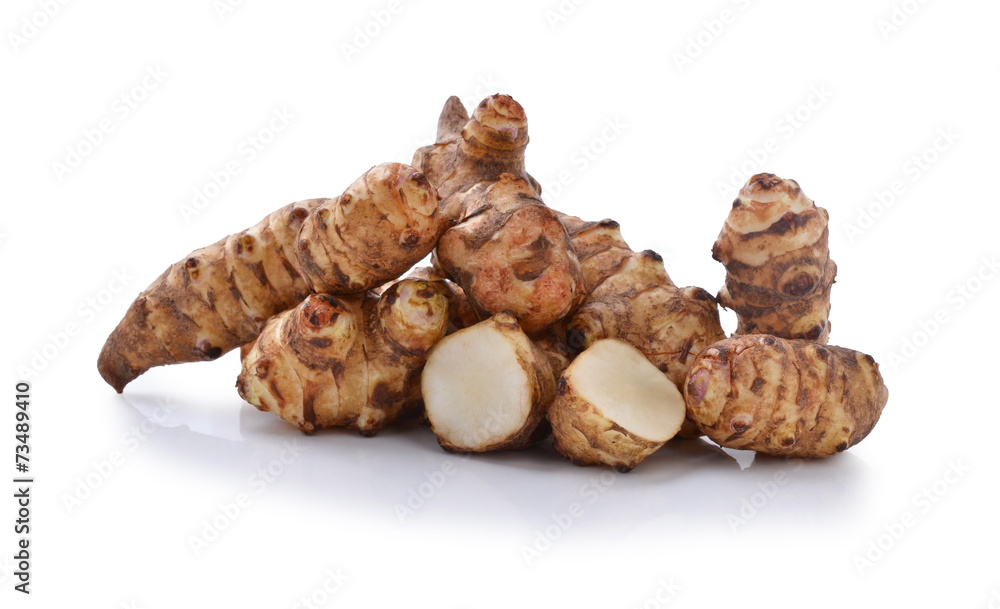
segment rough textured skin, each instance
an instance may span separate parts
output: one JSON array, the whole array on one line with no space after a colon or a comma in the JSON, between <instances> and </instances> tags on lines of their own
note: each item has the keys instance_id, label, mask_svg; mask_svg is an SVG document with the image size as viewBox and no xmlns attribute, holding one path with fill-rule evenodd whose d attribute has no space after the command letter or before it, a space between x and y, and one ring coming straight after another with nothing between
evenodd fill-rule
<instances>
[{"instance_id":1,"label":"rough textured skin","mask_svg":"<svg viewBox=\"0 0 1000 609\"><path fill-rule=\"evenodd\" d=\"M528 182L511 174L502 174L495 183L481 183L461 195L463 213L460 223L443 234L435 252L435 265L461 286L480 320L504 311L513 312L527 334L538 332L571 312L584 299L586 288L581 268L569 238L556 212L546 206L537 198Z\"/></svg>"},{"instance_id":2,"label":"rough textured skin","mask_svg":"<svg viewBox=\"0 0 1000 609\"><path fill-rule=\"evenodd\" d=\"M736 336L714 344L700 354L687 379L684 389L688 415L710 439L726 447L752 450L769 455L812 458L825 457L841 452L863 440L876 424L888 398L888 392L874 360L868 355L848 349L799 340L788 340L767 335Z\"/></svg>"},{"instance_id":3,"label":"rough textured skin","mask_svg":"<svg viewBox=\"0 0 1000 609\"><path fill-rule=\"evenodd\" d=\"M725 337L715 302L707 292L697 287L677 288L672 282L658 255L653 251L634 252L623 239L618 222L607 219L597 222L589 222L573 216L561 215L579 259L590 293L573 318L559 325L567 343L578 352L600 338L621 338L635 346L680 389L689 367L702 348ZM702 435L692 422L686 420L678 436L690 438Z\"/></svg>"},{"instance_id":4,"label":"rough textured skin","mask_svg":"<svg viewBox=\"0 0 1000 609\"><path fill-rule=\"evenodd\" d=\"M439 199L434 188L422 173L407 165L396 163L388 163L374 167L359 178L339 198L326 200L303 222L295 247L295 253L303 275L313 290L319 293L340 294L362 293L400 276L432 250L443 228L438 207Z\"/></svg>"},{"instance_id":5,"label":"rough textured skin","mask_svg":"<svg viewBox=\"0 0 1000 609\"><path fill-rule=\"evenodd\" d=\"M713 258L723 263L727 271L726 284L719 293L720 304L736 312L740 320L736 334L759 333L826 343L829 336L830 291L838 269L829 256L828 237L828 212L806 197L795 181L782 179L772 174L759 174L752 177L742 189L713 248Z\"/></svg>"},{"instance_id":6,"label":"rough textured skin","mask_svg":"<svg viewBox=\"0 0 1000 609\"><path fill-rule=\"evenodd\" d=\"M312 199L290 204L271 214L253 227L229 236L210 246L196 250L170 267L138 296L107 340L98 358L98 369L104 380L120 393L128 383L152 367L169 364L211 360L256 338L269 317L297 304L309 294L308 286L294 263L294 241L302 222L324 199Z\"/></svg>"},{"instance_id":7,"label":"rough textured skin","mask_svg":"<svg viewBox=\"0 0 1000 609\"><path fill-rule=\"evenodd\" d=\"M575 393L570 383L564 377L559 380L556 398L549 410L547 415L552 427L554 449L578 466L607 465L622 473L630 471L649 455L662 446L665 442L654 442L640 437L606 419L600 411L591 402Z\"/></svg>"},{"instance_id":8,"label":"rough textured skin","mask_svg":"<svg viewBox=\"0 0 1000 609\"><path fill-rule=\"evenodd\" d=\"M459 332L475 331L482 327L489 328L501 334L507 341L521 367L527 374L529 389L532 400L528 415L520 429L499 441L490 443L482 442L474 445L456 444L443 435L440 428L435 428L432 407L428 407L427 414L441 447L447 451L459 453L522 449L535 444L547 437L551 430L545 418L546 411L556 395L556 379L548 358L539 347L534 344L523 331L516 318L507 313L501 313ZM425 402L430 404L431 396L424 395ZM449 336L442 340L442 344L453 337Z\"/></svg>"},{"instance_id":9,"label":"rough textured skin","mask_svg":"<svg viewBox=\"0 0 1000 609\"><path fill-rule=\"evenodd\" d=\"M308 434L325 427L349 427L368 437L398 418L420 408L420 374L430 348L444 336L447 327L449 303L445 294L434 283L404 278L377 297L373 292L340 298L324 294L313 294L298 306L271 319L258 339L245 355L236 388L243 399L263 411L270 411Z\"/></svg>"},{"instance_id":10,"label":"rough textured skin","mask_svg":"<svg viewBox=\"0 0 1000 609\"><path fill-rule=\"evenodd\" d=\"M617 225L610 221L591 223L593 229L576 233L573 239L581 258L584 273L599 281L567 324L566 335L568 344L579 352L601 338L620 338L634 345L679 388L696 356L705 347L724 338L715 301L705 290L696 287L678 288L672 283L659 255L649 250L637 253L630 250L617 235ZM594 236L607 247L596 247L587 241Z\"/></svg>"},{"instance_id":11,"label":"rough textured skin","mask_svg":"<svg viewBox=\"0 0 1000 609\"><path fill-rule=\"evenodd\" d=\"M588 222L576 217L560 213L559 216L569 234L582 268L586 284L589 289L593 289L606 279L617 272L628 258L632 256L633 252L621 235L620 226L616 221L608 219L597 222Z\"/></svg>"},{"instance_id":12,"label":"rough textured skin","mask_svg":"<svg viewBox=\"0 0 1000 609\"><path fill-rule=\"evenodd\" d=\"M457 223L462 215L462 201L452 195L464 192L480 182L493 183L503 174L508 173L526 180L536 196L541 194L541 187L525 170L524 153L528 142L527 119L522 107L510 96L498 94L484 99L475 110L471 119L458 97L453 96L447 100L438 122L437 143L415 151L412 164L426 175L442 198L442 215L447 226Z\"/></svg>"},{"instance_id":13,"label":"rough textured skin","mask_svg":"<svg viewBox=\"0 0 1000 609\"><path fill-rule=\"evenodd\" d=\"M432 267L417 267L408 274L406 278L419 279L437 284L448 296L450 304L448 334L452 333L480 322L463 290L459 285L448 279L441 273Z\"/></svg>"}]
</instances>

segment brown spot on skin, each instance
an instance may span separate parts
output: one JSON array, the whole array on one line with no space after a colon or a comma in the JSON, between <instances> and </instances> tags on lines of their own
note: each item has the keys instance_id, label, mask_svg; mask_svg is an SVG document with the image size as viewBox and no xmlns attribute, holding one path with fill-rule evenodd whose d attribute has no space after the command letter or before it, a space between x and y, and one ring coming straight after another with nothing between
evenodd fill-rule
<instances>
[{"instance_id":1,"label":"brown spot on skin","mask_svg":"<svg viewBox=\"0 0 1000 609\"><path fill-rule=\"evenodd\" d=\"M303 397L303 417L309 427L309 431L305 433L313 433L316 421L316 415L314 409L314 396L310 393L306 393Z\"/></svg>"},{"instance_id":2,"label":"brown spot on skin","mask_svg":"<svg viewBox=\"0 0 1000 609\"><path fill-rule=\"evenodd\" d=\"M836 448L837 452L841 452L845 451L848 447L848 446L847 442L842 442L836 446Z\"/></svg>"},{"instance_id":3,"label":"brown spot on skin","mask_svg":"<svg viewBox=\"0 0 1000 609\"><path fill-rule=\"evenodd\" d=\"M684 345L682 349L679 361L684 362L686 361L693 347L693 343L692 339L688 339ZM666 372L665 368L663 371Z\"/></svg>"},{"instance_id":4,"label":"brown spot on skin","mask_svg":"<svg viewBox=\"0 0 1000 609\"><path fill-rule=\"evenodd\" d=\"M792 231L796 226L796 215L792 212L786 212L782 217L765 230L761 232L765 233L763 234L784 235Z\"/></svg>"},{"instance_id":5,"label":"brown spot on skin","mask_svg":"<svg viewBox=\"0 0 1000 609\"><path fill-rule=\"evenodd\" d=\"M198 261L196 257L191 257L187 259L185 263L185 267L189 269L195 268L198 264Z\"/></svg>"},{"instance_id":6,"label":"brown spot on skin","mask_svg":"<svg viewBox=\"0 0 1000 609\"><path fill-rule=\"evenodd\" d=\"M809 340L816 340L823 334L824 325L820 324L815 326L806 333L804 337Z\"/></svg>"},{"instance_id":7,"label":"brown spot on skin","mask_svg":"<svg viewBox=\"0 0 1000 609\"><path fill-rule=\"evenodd\" d=\"M266 276L263 261L248 265L255 277L262 286L268 286L270 285Z\"/></svg>"},{"instance_id":8,"label":"brown spot on skin","mask_svg":"<svg viewBox=\"0 0 1000 609\"><path fill-rule=\"evenodd\" d=\"M383 295L385 305L390 307L399 299L398 291L395 284Z\"/></svg>"},{"instance_id":9,"label":"brown spot on skin","mask_svg":"<svg viewBox=\"0 0 1000 609\"><path fill-rule=\"evenodd\" d=\"M750 389L752 393L759 396L762 389L766 383L765 379L761 377L756 377L752 383Z\"/></svg>"},{"instance_id":10,"label":"brown spot on skin","mask_svg":"<svg viewBox=\"0 0 1000 609\"><path fill-rule=\"evenodd\" d=\"M548 267L548 263L544 256L538 255L517 263L512 266L512 270L516 278L520 281L526 282L535 280L543 274Z\"/></svg>"},{"instance_id":11,"label":"brown spot on skin","mask_svg":"<svg viewBox=\"0 0 1000 609\"><path fill-rule=\"evenodd\" d=\"M428 300L434 297L438 293L436 288L428 283L425 287L420 289L416 293L419 297L423 299ZM431 312L428 306L429 314Z\"/></svg>"},{"instance_id":12,"label":"brown spot on skin","mask_svg":"<svg viewBox=\"0 0 1000 609\"><path fill-rule=\"evenodd\" d=\"M373 389L369 400L372 407L381 410L385 410L391 408L395 401L391 388L387 383L379 382Z\"/></svg>"},{"instance_id":13,"label":"brown spot on skin","mask_svg":"<svg viewBox=\"0 0 1000 609\"><path fill-rule=\"evenodd\" d=\"M691 297L695 300L702 301L714 301L714 298L708 292L701 288L697 288L691 293Z\"/></svg>"},{"instance_id":14,"label":"brown spot on skin","mask_svg":"<svg viewBox=\"0 0 1000 609\"><path fill-rule=\"evenodd\" d=\"M586 336L581 330L575 327L573 327L568 329L566 334L567 338L567 346L575 352L582 351L586 342Z\"/></svg>"},{"instance_id":15,"label":"brown spot on skin","mask_svg":"<svg viewBox=\"0 0 1000 609\"><path fill-rule=\"evenodd\" d=\"M741 202L739 198L737 198L733 201L732 208L734 208L734 209L740 206Z\"/></svg>"},{"instance_id":16,"label":"brown spot on skin","mask_svg":"<svg viewBox=\"0 0 1000 609\"><path fill-rule=\"evenodd\" d=\"M781 444L785 447L791 447L795 442L795 438L791 437L785 437L781 442Z\"/></svg>"},{"instance_id":17,"label":"brown spot on skin","mask_svg":"<svg viewBox=\"0 0 1000 609\"><path fill-rule=\"evenodd\" d=\"M875 361L873 357L867 354L864 354L865 360L866 360L868 364L873 366L875 365Z\"/></svg>"},{"instance_id":18,"label":"brown spot on skin","mask_svg":"<svg viewBox=\"0 0 1000 609\"><path fill-rule=\"evenodd\" d=\"M776 344L776 340L771 336L767 336L762 339L761 343L767 346L773 346Z\"/></svg>"},{"instance_id":19,"label":"brown spot on skin","mask_svg":"<svg viewBox=\"0 0 1000 609\"><path fill-rule=\"evenodd\" d=\"M782 291L787 295L800 297L805 296L812 292L816 286L815 278L806 273L800 273L791 281L782 286Z\"/></svg>"},{"instance_id":20,"label":"brown spot on skin","mask_svg":"<svg viewBox=\"0 0 1000 609\"><path fill-rule=\"evenodd\" d=\"M330 338L319 337L315 338L309 339L308 343L312 346L318 348L323 349L327 348L331 346L333 341Z\"/></svg>"},{"instance_id":21,"label":"brown spot on skin","mask_svg":"<svg viewBox=\"0 0 1000 609\"><path fill-rule=\"evenodd\" d=\"M561 396L567 393L569 388L568 383L564 377L560 377L557 383L557 394Z\"/></svg>"},{"instance_id":22,"label":"brown spot on skin","mask_svg":"<svg viewBox=\"0 0 1000 609\"><path fill-rule=\"evenodd\" d=\"M292 222L301 221L306 218L309 212L305 208L297 207L291 211L290 216Z\"/></svg>"},{"instance_id":23,"label":"brown spot on skin","mask_svg":"<svg viewBox=\"0 0 1000 609\"><path fill-rule=\"evenodd\" d=\"M528 248L535 251L543 250L548 249L551 245L550 241L549 241L544 234L539 236L536 240L529 244Z\"/></svg>"},{"instance_id":24,"label":"brown spot on skin","mask_svg":"<svg viewBox=\"0 0 1000 609\"><path fill-rule=\"evenodd\" d=\"M211 345L207 339L202 339L198 345L198 349L210 359L214 360L221 356L222 350L220 347Z\"/></svg>"},{"instance_id":25,"label":"brown spot on skin","mask_svg":"<svg viewBox=\"0 0 1000 609\"><path fill-rule=\"evenodd\" d=\"M668 372L668 366L666 363L662 363L658 365L658 368L661 372L666 373Z\"/></svg>"},{"instance_id":26,"label":"brown spot on skin","mask_svg":"<svg viewBox=\"0 0 1000 609\"><path fill-rule=\"evenodd\" d=\"M332 372L335 378L340 378L343 376L345 368L343 362L339 361L335 361L332 366Z\"/></svg>"},{"instance_id":27,"label":"brown spot on skin","mask_svg":"<svg viewBox=\"0 0 1000 609\"><path fill-rule=\"evenodd\" d=\"M730 429L736 434L732 437L736 437L744 433L749 428L752 421L752 416L744 413L734 416L730 423Z\"/></svg>"},{"instance_id":28,"label":"brown spot on skin","mask_svg":"<svg viewBox=\"0 0 1000 609\"><path fill-rule=\"evenodd\" d=\"M818 359L824 363L829 362L829 358L830 356L828 350L820 346L816 346L814 352Z\"/></svg>"},{"instance_id":29,"label":"brown spot on skin","mask_svg":"<svg viewBox=\"0 0 1000 609\"><path fill-rule=\"evenodd\" d=\"M412 248L419 244L420 240L420 236L415 233L408 233L403 236L401 241L401 245L405 248Z\"/></svg>"},{"instance_id":30,"label":"brown spot on skin","mask_svg":"<svg viewBox=\"0 0 1000 609\"><path fill-rule=\"evenodd\" d=\"M656 262L662 262L663 258L656 252L652 250L645 250L639 254L644 258L650 259Z\"/></svg>"},{"instance_id":31,"label":"brown spot on skin","mask_svg":"<svg viewBox=\"0 0 1000 609\"><path fill-rule=\"evenodd\" d=\"M756 175L751 179L750 186L755 186L762 190L766 191L781 185L784 181L772 173L762 173Z\"/></svg>"}]
</instances>

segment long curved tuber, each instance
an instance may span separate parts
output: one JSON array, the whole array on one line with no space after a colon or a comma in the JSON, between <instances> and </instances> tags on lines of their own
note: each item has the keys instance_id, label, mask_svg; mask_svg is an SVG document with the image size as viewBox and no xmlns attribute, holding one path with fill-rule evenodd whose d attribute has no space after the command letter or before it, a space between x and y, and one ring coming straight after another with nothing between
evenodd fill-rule
<instances>
[{"instance_id":1,"label":"long curved tuber","mask_svg":"<svg viewBox=\"0 0 1000 609\"><path fill-rule=\"evenodd\" d=\"M137 297L105 343L98 359L98 369L105 381L120 393L129 382L153 367L177 363L212 360L256 337L269 317L299 303L311 291L294 263L294 242L302 222L324 199L310 199L288 205L274 212L253 227L225 238L210 246L196 250L171 266Z\"/></svg>"}]
</instances>

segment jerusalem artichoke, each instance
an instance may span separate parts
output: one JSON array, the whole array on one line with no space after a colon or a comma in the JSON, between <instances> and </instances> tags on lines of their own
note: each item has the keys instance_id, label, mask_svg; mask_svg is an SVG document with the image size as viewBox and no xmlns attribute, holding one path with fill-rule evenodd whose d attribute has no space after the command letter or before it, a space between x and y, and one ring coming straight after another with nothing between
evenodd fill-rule
<instances>
[{"instance_id":1,"label":"jerusalem artichoke","mask_svg":"<svg viewBox=\"0 0 1000 609\"><path fill-rule=\"evenodd\" d=\"M563 216L591 292L566 324L566 338L569 345L579 351L601 338L621 338L636 347L679 388L688 369L701 349L724 337L715 301L704 289L694 287L679 288L674 285L664 267L661 257L652 251L633 252L621 237L617 223L607 220L600 222L585 222L570 216Z\"/></svg>"},{"instance_id":2,"label":"jerusalem artichoke","mask_svg":"<svg viewBox=\"0 0 1000 609\"><path fill-rule=\"evenodd\" d=\"M347 294L363 292L400 276L431 251L440 236L442 227L436 191L423 174L409 166L397 163L387 163L373 168L356 180L339 198L324 201L303 223L296 242L295 252L304 277L314 291L335 294Z\"/></svg>"},{"instance_id":3,"label":"jerusalem artichoke","mask_svg":"<svg viewBox=\"0 0 1000 609\"><path fill-rule=\"evenodd\" d=\"M311 199L290 204L271 214L251 228L229 236L212 245L195 251L171 266L138 296L107 340L99 356L98 369L105 380L120 394L128 383L152 367L177 363L212 360L256 337L269 317L298 303L309 294L309 288L296 267L293 249L296 235L303 221L324 199Z\"/></svg>"},{"instance_id":4,"label":"jerusalem artichoke","mask_svg":"<svg viewBox=\"0 0 1000 609\"><path fill-rule=\"evenodd\" d=\"M276 211L255 226L192 253L169 268L137 298L105 344L97 364L102 377L120 393L127 383L154 366L214 359L256 338L268 318L301 302L313 288L339 294L364 291L400 275L429 252L440 233L437 194L421 173L408 166L393 163L380 165L363 174L339 199L313 199L295 203Z\"/></svg>"},{"instance_id":5,"label":"jerusalem artichoke","mask_svg":"<svg viewBox=\"0 0 1000 609\"><path fill-rule=\"evenodd\" d=\"M539 440L549 433L547 423L543 424L545 411L555 396L555 377L547 357L523 332L515 317L507 313L500 313L487 320L452 334L441 340L430 353L422 377L422 392L427 416L442 448L455 452L482 452L494 450L523 448Z\"/></svg>"},{"instance_id":6,"label":"jerusalem artichoke","mask_svg":"<svg viewBox=\"0 0 1000 609\"><path fill-rule=\"evenodd\" d=\"M495 183L482 182L457 196L463 198L461 222L444 233L437 245L435 260L438 267L461 286L480 319L506 311L514 315L527 333L536 333L569 313L585 296L586 287L581 269L569 238L557 214L536 197L527 181L510 174L502 174Z\"/></svg>"},{"instance_id":7,"label":"jerusalem artichoke","mask_svg":"<svg viewBox=\"0 0 1000 609\"><path fill-rule=\"evenodd\" d=\"M829 336L830 291L838 269L829 256L828 237L828 212L806 197L796 182L765 173L753 176L740 192L712 251L713 258L723 263L727 272L726 283L719 293L720 304L737 312L739 323L736 334L762 333L787 338L799 338L825 343Z\"/></svg>"},{"instance_id":8,"label":"jerusalem artichoke","mask_svg":"<svg viewBox=\"0 0 1000 609\"><path fill-rule=\"evenodd\" d=\"M258 409L274 413L309 434L323 427L350 427L369 437L405 413L420 409L420 374L430 348L444 336L448 322L449 304L443 289L431 282L404 278L377 297L373 292L340 298L325 294L313 294L298 306L271 319L244 358L237 384L239 395Z\"/></svg>"},{"instance_id":9,"label":"jerusalem artichoke","mask_svg":"<svg viewBox=\"0 0 1000 609\"><path fill-rule=\"evenodd\" d=\"M678 432L685 418L685 400L674 384L629 343L614 339L603 339L595 342L574 359L558 381L556 398L548 410L547 417L551 423L555 449L578 465L606 464L622 472L631 470Z\"/></svg>"},{"instance_id":10,"label":"jerusalem artichoke","mask_svg":"<svg viewBox=\"0 0 1000 609\"><path fill-rule=\"evenodd\" d=\"M496 94L483 100L476 108L471 119L459 98L454 96L448 99L439 118L436 143L419 149L414 154L412 165L424 173L442 197L442 213L445 223L449 225L456 223L462 215L461 203L453 195L463 192L482 182L491 183L497 181L504 172L524 179L536 196L541 195L541 186L526 172L524 154L528 143L527 118L521 105L508 95Z\"/></svg>"},{"instance_id":11,"label":"jerusalem artichoke","mask_svg":"<svg viewBox=\"0 0 1000 609\"><path fill-rule=\"evenodd\" d=\"M689 372L684 388L688 415L708 437L725 447L753 450L764 454L794 457L825 457L841 452L863 440L876 424L888 398L888 392L874 360L868 355L845 348L756 334L730 338L711 345L700 354Z\"/></svg>"}]
</instances>

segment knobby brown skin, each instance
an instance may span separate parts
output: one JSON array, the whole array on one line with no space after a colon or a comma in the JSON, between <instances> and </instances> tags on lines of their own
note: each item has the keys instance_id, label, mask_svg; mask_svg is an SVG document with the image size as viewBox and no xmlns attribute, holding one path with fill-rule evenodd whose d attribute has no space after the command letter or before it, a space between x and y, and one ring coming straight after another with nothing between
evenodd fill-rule
<instances>
[{"instance_id":1,"label":"knobby brown skin","mask_svg":"<svg viewBox=\"0 0 1000 609\"><path fill-rule=\"evenodd\" d=\"M479 322L478 318L462 288L431 267L416 267L407 274L407 278L424 280L436 284L448 297L450 304L448 335Z\"/></svg>"},{"instance_id":2,"label":"knobby brown skin","mask_svg":"<svg viewBox=\"0 0 1000 609\"><path fill-rule=\"evenodd\" d=\"M212 360L256 337L270 316L296 305L311 292L295 264L294 247L297 232L308 214L326 199L311 199L290 204L274 212L253 227L227 237L210 246L196 250L172 265L138 296L107 340L99 356L98 367L101 376L120 394L127 384L152 367L178 363Z\"/></svg>"},{"instance_id":3,"label":"knobby brown skin","mask_svg":"<svg viewBox=\"0 0 1000 609\"><path fill-rule=\"evenodd\" d=\"M260 410L273 413L307 433L329 427L345 427L358 430L362 435L371 436L401 416L419 413L422 409L420 375L430 349L446 334L449 317L448 294L436 283L415 279L404 279L385 290L379 297L372 291L358 295L337 297L326 294L313 294L296 307L271 319L260 336L245 353L236 386L240 396Z\"/></svg>"},{"instance_id":4,"label":"knobby brown skin","mask_svg":"<svg viewBox=\"0 0 1000 609\"><path fill-rule=\"evenodd\" d=\"M528 182L512 174L501 174L496 182L482 182L459 195L463 212L459 223L445 232L438 243L434 258L436 267L461 286L478 317L484 319L504 311L512 313L519 321L525 332L533 335L569 314L586 296L586 286L582 270L569 237L557 213L539 200Z\"/></svg>"},{"instance_id":5,"label":"knobby brown skin","mask_svg":"<svg viewBox=\"0 0 1000 609\"><path fill-rule=\"evenodd\" d=\"M419 149L414 154L412 165L424 173L442 197L442 210L445 223L449 226L458 222L463 214L462 201L454 196L465 191L482 182L493 183L506 173L524 179L537 196L541 194L541 187L525 170L525 149L528 143L527 117L521 105L508 95L496 94L483 100L474 111L471 119L458 97L451 97L446 102L439 119L436 143Z\"/></svg>"},{"instance_id":6,"label":"knobby brown skin","mask_svg":"<svg viewBox=\"0 0 1000 609\"><path fill-rule=\"evenodd\" d=\"M303 223L295 247L295 253L303 275L311 288L317 293L344 294L362 293L400 276L432 250L443 230L437 192L423 173L405 164L388 163L374 167L351 184L340 198L324 201Z\"/></svg>"},{"instance_id":7,"label":"knobby brown skin","mask_svg":"<svg viewBox=\"0 0 1000 609\"><path fill-rule=\"evenodd\" d=\"M633 252L621 236L618 224L614 221L586 222L575 217L563 215L562 219L570 235L590 291L584 301L565 325L566 342L572 348L579 352L601 338L618 338L633 344L680 389L693 360L703 348L725 337L715 301L709 293L698 287L680 288L674 285L663 265L662 258L653 251Z\"/></svg>"},{"instance_id":8,"label":"knobby brown skin","mask_svg":"<svg viewBox=\"0 0 1000 609\"><path fill-rule=\"evenodd\" d=\"M138 297L104 345L97 364L102 377L120 393L128 383L152 367L169 364L211 360L256 338L269 317L295 306L316 289L336 294L361 293L399 275L430 252L442 229L436 192L421 173L404 164L390 163L374 167L357 179L340 198L303 200L276 211L255 226L192 253L173 265Z\"/></svg>"},{"instance_id":9,"label":"knobby brown skin","mask_svg":"<svg viewBox=\"0 0 1000 609\"><path fill-rule=\"evenodd\" d=\"M621 473L629 472L648 456L661 447L665 443L651 441L629 431L607 420L590 400L578 394L564 375L558 381L556 397L547 414L553 430L553 446L556 451L570 460L574 465L583 466L606 465Z\"/></svg>"},{"instance_id":10,"label":"knobby brown skin","mask_svg":"<svg viewBox=\"0 0 1000 609\"><path fill-rule=\"evenodd\" d=\"M725 286L719 292L719 303L737 313L739 322L736 334L763 333L786 338L805 339L826 344L829 336L830 292L838 269L829 256L828 235L828 212L806 197L796 182L765 173L753 176L741 190L712 251L713 258L725 264L727 274Z\"/></svg>"},{"instance_id":11,"label":"knobby brown skin","mask_svg":"<svg viewBox=\"0 0 1000 609\"><path fill-rule=\"evenodd\" d=\"M888 399L888 393L877 364L869 355L848 349L801 340L790 340L768 335L733 336L714 344L701 353L691 369L684 387L688 415L708 437L722 446L784 457L821 458L842 452L862 441L875 426Z\"/></svg>"}]
</instances>

